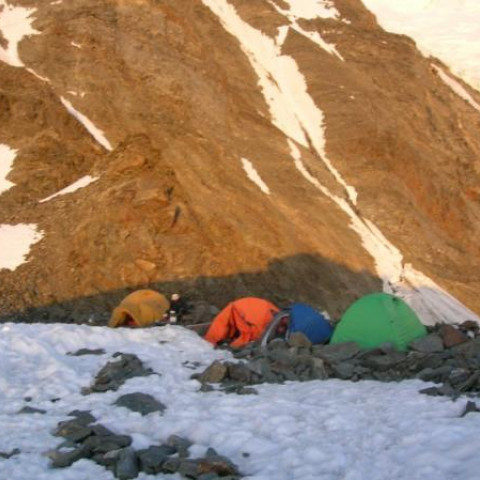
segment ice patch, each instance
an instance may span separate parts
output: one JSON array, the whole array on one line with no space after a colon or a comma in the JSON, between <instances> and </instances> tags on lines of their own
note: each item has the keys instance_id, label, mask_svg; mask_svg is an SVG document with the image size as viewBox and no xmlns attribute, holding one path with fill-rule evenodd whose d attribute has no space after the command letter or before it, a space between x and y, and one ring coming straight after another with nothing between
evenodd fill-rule
<instances>
[{"instance_id":1,"label":"ice patch","mask_svg":"<svg viewBox=\"0 0 480 480\"><path fill-rule=\"evenodd\" d=\"M37 225L33 224L22 224L14 225L0 224L0 269L15 270L17 267L26 262L26 258L30 250L31 246L41 240L43 233L37 230Z\"/></svg>"},{"instance_id":2,"label":"ice patch","mask_svg":"<svg viewBox=\"0 0 480 480\"><path fill-rule=\"evenodd\" d=\"M242 158L242 164L245 171L249 179L259 187L262 192L268 195L270 194L270 190L264 181L263 181L251 162L248 159Z\"/></svg>"},{"instance_id":3,"label":"ice patch","mask_svg":"<svg viewBox=\"0 0 480 480\"><path fill-rule=\"evenodd\" d=\"M20 59L18 53L18 46L20 42L24 37L40 33L31 26L33 20L32 15L36 12L37 8L27 8L8 5L5 0L0 0L0 30L3 36L8 43L6 48L0 46L0 60L12 66L19 67L25 66Z\"/></svg>"},{"instance_id":4,"label":"ice patch","mask_svg":"<svg viewBox=\"0 0 480 480\"><path fill-rule=\"evenodd\" d=\"M11 188L15 184L7 180L7 177L12 168L14 160L16 156L16 150L12 149L6 145L0 144L0 195L4 192Z\"/></svg>"},{"instance_id":5,"label":"ice patch","mask_svg":"<svg viewBox=\"0 0 480 480\"><path fill-rule=\"evenodd\" d=\"M105 136L103 131L99 129L84 115L75 109L69 101L62 97L60 97L62 104L66 107L70 114L74 116L81 123L82 123L87 130L95 139L95 140L107 150L112 151L113 149L110 143Z\"/></svg>"},{"instance_id":6,"label":"ice patch","mask_svg":"<svg viewBox=\"0 0 480 480\"><path fill-rule=\"evenodd\" d=\"M49 196L39 201L39 203L43 203L48 201L58 196L64 195L70 193L72 193L79 189L83 188L96 181L100 177L93 177L88 175L83 177L82 177L77 181L61 190L56 193Z\"/></svg>"}]
</instances>

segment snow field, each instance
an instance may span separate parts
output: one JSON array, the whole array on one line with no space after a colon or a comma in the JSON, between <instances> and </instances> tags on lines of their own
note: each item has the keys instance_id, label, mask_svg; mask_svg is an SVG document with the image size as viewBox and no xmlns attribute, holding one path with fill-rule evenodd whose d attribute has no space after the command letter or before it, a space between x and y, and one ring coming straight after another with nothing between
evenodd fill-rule
<instances>
[{"instance_id":1,"label":"snow field","mask_svg":"<svg viewBox=\"0 0 480 480\"><path fill-rule=\"evenodd\" d=\"M248 480L314 480L386 480L424 480L427 476L439 480L476 480L480 466L478 431L480 424L480 414L471 414L459 419L466 400L451 401L445 398L434 398L419 394L418 390L429 384L418 381L395 383L360 382L354 383L335 380L255 386L259 395L234 395L216 391L208 393L199 392L199 382L190 379L192 362L201 362L197 371L202 371L215 359L229 359L229 353L217 350L194 333L176 326L136 330L88 326L4 324L0 329L0 430L10 434L0 436L0 452L19 448L22 453L7 460L0 460L0 478L22 480L26 478L79 480L88 478L113 479L112 474L92 462L83 460L66 469L50 470L45 452L61 443L63 439L51 436L50 431L74 409L90 410L100 423L116 432L131 435L136 449L163 442L173 433L193 440L192 456L203 455L209 446L234 461ZM149 367L161 374L130 379L116 392L98 393L82 396L79 389L91 384L96 373L110 360L113 352L134 353ZM145 416L111 405L120 395L136 391L149 393L168 406L163 416L156 413ZM104 348L105 355L68 356L80 348ZM46 414L16 414L25 405L46 410ZM142 474L137 478L145 480L153 477ZM157 476L157 478L180 478L173 476Z\"/></svg>"}]
</instances>

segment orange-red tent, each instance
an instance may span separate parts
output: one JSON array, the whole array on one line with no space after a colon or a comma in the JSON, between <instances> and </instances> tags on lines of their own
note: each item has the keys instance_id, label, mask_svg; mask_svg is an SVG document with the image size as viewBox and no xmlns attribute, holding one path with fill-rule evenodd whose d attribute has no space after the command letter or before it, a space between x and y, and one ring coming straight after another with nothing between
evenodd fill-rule
<instances>
[{"instance_id":1,"label":"orange-red tent","mask_svg":"<svg viewBox=\"0 0 480 480\"><path fill-rule=\"evenodd\" d=\"M223 341L231 342L230 345L234 347L240 347L250 342L260 339L265 329L279 310L275 305L263 299L251 297L247 297L232 302L225 307L215 318L205 336L206 340L214 344Z\"/></svg>"}]
</instances>

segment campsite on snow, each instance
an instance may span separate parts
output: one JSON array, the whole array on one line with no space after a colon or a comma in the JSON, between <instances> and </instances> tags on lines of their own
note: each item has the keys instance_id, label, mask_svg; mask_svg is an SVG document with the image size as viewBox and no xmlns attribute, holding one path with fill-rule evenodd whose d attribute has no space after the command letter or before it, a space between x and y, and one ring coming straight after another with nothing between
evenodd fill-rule
<instances>
[{"instance_id":1,"label":"campsite on snow","mask_svg":"<svg viewBox=\"0 0 480 480\"><path fill-rule=\"evenodd\" d=\"M476 480L479 474L480 378L480 81L479 2L446 0L147 0L0 0L0 433L0 480L50 479L341 480Z\"/></svg>"}]
</instances>

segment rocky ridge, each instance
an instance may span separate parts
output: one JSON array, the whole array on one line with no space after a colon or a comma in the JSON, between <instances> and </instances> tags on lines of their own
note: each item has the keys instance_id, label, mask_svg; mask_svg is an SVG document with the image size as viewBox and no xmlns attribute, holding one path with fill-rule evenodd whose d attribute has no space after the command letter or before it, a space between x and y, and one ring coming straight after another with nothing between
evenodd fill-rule
<instances>
[{"instance_id":1,"label":"rocky ridge","mask_svg":"<svg viewBox=\"0 0 480 480\"><path fill-rule=\"evenodd\" d=\"M396 351L389 343L376 349L362 350L356 343L352 342L330 345L314 345L301 333L293 333L288 340L274 339L263 348L254 343L233 353L239 362L214 362L202 373L197 373L192 376L201 382L203 390L208 391L212 389L211 384L219 383L224 391L239 394L254 394L255 390L250 386L263 383L282 383L286 381L298 381L325 380L331 378L354 381L366 380L389 381L398 381L415 378L441 385L421 389L422 394L450 396L455 399L464 394L476 396L480 395L480 339L478 325L471 321L458 328L448 325L440 325L430 329L429 335L411 342L409 350L405 352Z\"/></svg>"}]
</instances>

